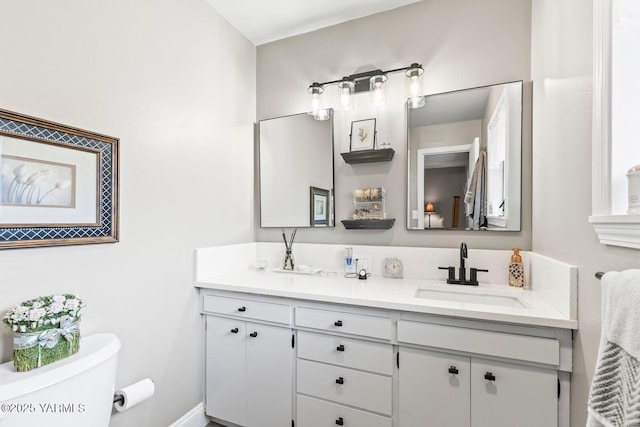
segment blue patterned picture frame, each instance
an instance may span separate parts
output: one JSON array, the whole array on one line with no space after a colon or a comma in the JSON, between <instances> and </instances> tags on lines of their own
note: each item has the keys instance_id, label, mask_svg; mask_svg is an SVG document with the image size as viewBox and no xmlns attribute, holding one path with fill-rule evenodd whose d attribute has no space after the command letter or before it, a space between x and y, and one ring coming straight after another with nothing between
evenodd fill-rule
<instances>
[{"instance_id":1,"label":"blue patterned picture frame","mask_svg":"<svg viewBox=\"0 0 640 427\"><path fill-rule=\"evenodd\" d=\"M118 242L119 220L119 139L6 110L0 109L0 249Z\"/></svg>"}]
</instances>

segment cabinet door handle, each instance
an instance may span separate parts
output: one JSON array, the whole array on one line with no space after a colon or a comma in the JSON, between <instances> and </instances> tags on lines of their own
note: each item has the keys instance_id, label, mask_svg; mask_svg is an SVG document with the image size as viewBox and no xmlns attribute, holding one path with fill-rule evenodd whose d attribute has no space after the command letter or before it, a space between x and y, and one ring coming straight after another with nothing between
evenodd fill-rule
<instances>
[{"instance_id":1,"label":"cabinet door handle","mask_svg":"<svg viewBox=\"0 0 640 427\"><path fill-rule=\"evenodd\" d=\"M459 370L454 366L450 366L448 370L449 373L451 374L455 374L455 375L459 374Z\"/></svg>"},{"instance_id":2,"label":"cabinet door handle","mask_svg":"<svg viewBox=\"0 0 640 427\"><path fill-rule=\"evenodd\" d=\"M344 384L344 380L343 377L340 377L334 381L338 384Z\"/></svg>"},{"instance_id":3,"label":"cabinet door handle","mask_svg":"<svg viewBox=\"0 0 640 427\"><path fill-rule=\"evenodd\" d=\"M253 332L249 334L251 338L252 337L255 338L256 336L257 338L258 334L257 332Z\"/></svg>"},{"instance_id":4,"label":"cabinet door handle","mask_svg":"<svg viewBox=\"0 0 640 427\"><path fill-rule=\"evenodd\" d=\"M338 425L342 426L344 423L343 418L341 417L339 417L335 422L336 425Z\"/></svg>"},{"instance_id":5,"label":"cabinet door handle","mask_svg":"<svg viewBox=\"0 0 640 427\"><path fill-rule=\"evenodd\" d=\"M339 321L335 321L334 324L334 325L338 327L342 327L343 325L341 320L337 320Z\"/></svg>"},{"instance_id":6,"label":"cabinet door handle","mask_svg":"<svg viewBox=\"0 0 640 427\"><path fill-rule=\"evenodd\" d=\"M343 346L342 344L336 347L336 349L337 351L344 352L345 350L344 344Z\"/></svg>"},{"instance_id":7,"label":"cabinet door handle","mask_svg":"<svg viewBox=\"0 0 640 427\"><path fill-rule=\"evenodd\" d=\"M491 373L493 372L486 372L484 376L485 379L491 381L495 381L496 379L496 377Z\"/></svg>"},{"instance_id":8,"label":"cabinet door handle","mask_svg":"<svg viewBox=\"0 0 640 427\"><path fill-rule=\"evenodd\" d=\"M243 307L239 307L238 310L240 312L244 312L246 311L246 307L242 306Z\"/></svg>"},{"instance_id":9,"label":"cabinet door handle","mask_svg":"<svg viewBox=\"0 0 640 427\"><path fill-rule=\"evenodd\" d=\"M230 332L235 334L239 332L239 329L237 328L232 328Z\"/></svg>"}]
</instances>

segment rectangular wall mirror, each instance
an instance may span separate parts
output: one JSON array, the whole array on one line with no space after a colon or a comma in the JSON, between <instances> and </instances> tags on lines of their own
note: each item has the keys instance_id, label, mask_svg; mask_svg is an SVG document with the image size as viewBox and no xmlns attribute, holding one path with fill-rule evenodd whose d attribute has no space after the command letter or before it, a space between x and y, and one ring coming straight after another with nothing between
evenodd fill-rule
<instances>
[{"instance_id":1,"label":"rectangular wall mirror","mask_svg":"<svg viewBox=\"0 0 640 427\"><path fill-rule=\"evenodd\" d=\"M259 166L260 188L260 227L334 227L334 160L333 111L329 110L328 120L317 120L311 115L304 113L259 121Z\"/></svg>"},{"instance_id":2,"label":"rectangular wall mirror","mask_svg":"<svg viewBox=\"0 0 640 427\"><path fill-rule=\"evenodd\" d=\"M522 81L513 82L425 96L425 105L418 108L407 108L408 167L407 228L419 230L441 229L462 230L519 231L521 227L521 162L522 140Z\"/></svg>"}]
</instances>

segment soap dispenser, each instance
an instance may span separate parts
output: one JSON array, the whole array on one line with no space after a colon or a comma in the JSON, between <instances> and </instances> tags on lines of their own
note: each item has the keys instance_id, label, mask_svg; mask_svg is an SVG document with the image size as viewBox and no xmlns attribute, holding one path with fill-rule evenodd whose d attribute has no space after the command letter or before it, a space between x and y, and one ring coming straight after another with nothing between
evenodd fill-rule
<instances>
[{"instance_id":1,"label":"soap dispenser","mask_svg":"<svg viewBox=\"0 0 640 427\"><path fill-rule=\"evenodd\" d=\"M524 269L520 252L520 248L514 248L513 253L511 257L511 261L509 265L509 285L516 287L525 287L525 280Z\"/></svg>"}]
</instances>

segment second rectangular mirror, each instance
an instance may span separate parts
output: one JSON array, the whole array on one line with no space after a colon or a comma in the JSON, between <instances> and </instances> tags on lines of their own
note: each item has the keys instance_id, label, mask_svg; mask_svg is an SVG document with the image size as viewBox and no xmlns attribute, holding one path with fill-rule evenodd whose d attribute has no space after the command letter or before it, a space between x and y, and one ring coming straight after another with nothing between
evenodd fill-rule
<instances>
[{"instance_id":1,"label":"second rectangular mirror","mask_svg":"<svg viewBox=\"0 0 640 427\"><path fill-rule=\"evenodd\" d=\"M408 168L407 229L434 229L510 231L520 231L521 224L522 81L514 82L425 96L425 106L407 109Z\"/></svg>"}]
</instances>

